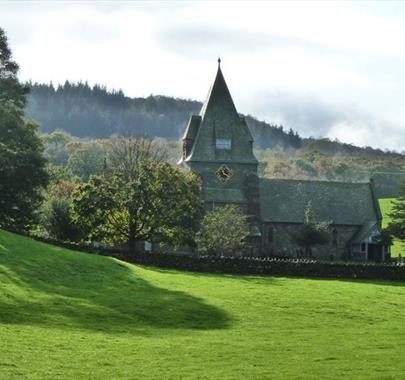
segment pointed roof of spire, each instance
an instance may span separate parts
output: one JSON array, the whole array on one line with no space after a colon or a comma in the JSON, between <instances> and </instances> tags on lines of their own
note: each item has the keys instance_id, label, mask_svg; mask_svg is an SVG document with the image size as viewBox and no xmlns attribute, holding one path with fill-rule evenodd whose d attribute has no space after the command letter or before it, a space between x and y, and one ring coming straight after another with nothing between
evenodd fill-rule
<instances>
[{"instance_id":1,"label":"pointed roof of spire","mask_svg":"<svg viewBox=\"0 0 405 380\"><path fill-rule=\"evenodd\" d=\"M214 162L220 160L228 162L258 163L252 151L252 145L253 139L248 127L243 117L238 114L220 67L221 61L219 57L217 72L213 83L199 115L191 118L185 134L184 139L190 140L192 145L191 151L185 161ZM225 141L232 148L228 149L217 148L217 141Z\"/></svg>"},{"instance_id":2,"label":"pointed roof of spire","mask_svg":"<svg viewBox=\"0 0 405 380\"><path fill-rule=\"evenodd\" d=\"M222 112L230 112L237 116L238 114L225 80L220 67L221 61L218 57L218 67L215 79L210 89L207 97L201 110L200 115L204 118L210 108L214 108L221 107Z\"/></svg>"}]
</instances>

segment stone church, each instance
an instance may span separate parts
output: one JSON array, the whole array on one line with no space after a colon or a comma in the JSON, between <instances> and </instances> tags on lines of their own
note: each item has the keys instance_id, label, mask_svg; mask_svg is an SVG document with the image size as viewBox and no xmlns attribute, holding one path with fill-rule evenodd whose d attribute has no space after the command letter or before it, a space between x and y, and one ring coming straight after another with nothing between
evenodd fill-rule
<instances>
[{"instance_id":1,"label":"stone church","mask_svg":"<svg viewBox=\"0 0 405 380\"><path fill-rule=\"evenodd\" d=\"M215 79L199 115L192 115L190 119L183 138L182 156L178 164L198 174L203 182L203 196L207 210L227 204L237 205L249 216L251 225L251 235L249 239L254 254L262 256L287 257L303 257L303 250L292 242L292 235L298 231L303 224L306 206L311 202L317 221L330 221L329 231L330 235L329 244L312 248L309 253L313 258L328 259L383 260L389 253L389 248L379 244L382 218L378 202L374 194L373 183L358 183L258 178L258 162L253 151L253 139L245 119L237 112L220 67L220 60L218 60L218 68Z\"/></svg>"}]
</instances>

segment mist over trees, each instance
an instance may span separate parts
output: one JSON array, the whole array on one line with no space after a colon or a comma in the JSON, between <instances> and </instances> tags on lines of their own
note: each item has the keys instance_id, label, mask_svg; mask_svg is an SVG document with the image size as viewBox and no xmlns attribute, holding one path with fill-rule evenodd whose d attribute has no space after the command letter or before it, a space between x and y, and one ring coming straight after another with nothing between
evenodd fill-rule
<instances>
[{"instance_id":1,"label":"mist over trees","mask_svg":"<svg viewBox=\"0 0 405 380\"><path fill-rule=\"evenodd\" d=\"M27 115L41 123L43 132L51 132L57 129L62 129L77 137L102 138L107 138L114 134L128 134L152 138L159 137L170 139L179 139L183 134L190 115L199 113L202 105L200 102L163 96L151 96L144 98L130 98L125 96L122 91L109 90L105 87L99 85L89 86L87 82L71 83L67 80L64 84L56 87L51 84L29 84L31 91L26 110ZM259 121L250 115L245 117L254 137L255 143L258 148L299 148L302 140L298 134L292 130L287 131L281 126L272 125Z\"/></svg>"}]
</instances>

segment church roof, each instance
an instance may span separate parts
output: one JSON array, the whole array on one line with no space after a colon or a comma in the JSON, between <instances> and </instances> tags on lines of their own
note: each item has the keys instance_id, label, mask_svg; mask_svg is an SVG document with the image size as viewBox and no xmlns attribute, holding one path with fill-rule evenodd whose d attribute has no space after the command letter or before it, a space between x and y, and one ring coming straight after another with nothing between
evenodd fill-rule
<instances>
[{"instance_id":1,"label":"church roof","mask_svg":"<svg viewBox=\"0 0 405 380\"><path fill-rule=\"evenodd\" d=\"M261 213L262 221L267 222L303 223L306 205L311 201L317 221L328 221L333 224L348 225L362 225L368 222L378 223L380 219L380 212L378 204L375 200L371 183L353 183L322 181L288 180L260 178Z\"/></svg>"},{"instance_id":2,"label":"church roof","mask_svg":"<svg viewBox=\"0 0 405 380\"><path fill-rule=\"evenodd\" d=\"M196 137L201 120L201 116L197 115L192 115L190 118L190 119L184 134L183 136L183 140L185 139L189 139L194 140Z\"/></svg>"},{"instance_id":3,"label":"church roof","mask_svg":"<svg viewBox=\"0 0 405 380\"><path fill-rule=\"evenodd\" d=\"M353 244L365 242L369 239L369 237L374 235L379 232L378 228L376 228L376 223L372 221L371 221L364 223L350 240L350 244Z\"/></svg>"},{"instance_id":4,"label":"church roof","mask_svg":"<svg viewBox=\"0 0 405 380\"><path fill-rule=\"evenodd\" d=\"M191 152L185 161L202 161L204 162L221 160L222 161L257 163L252 148L253 138L247 125L245 119L238 114L219 64L215 79L210 89L199 116L192 116L185 134L184 138L190 138L193 140ZM224 150L218 151L216 145L216 141L221 141L227 144L231 147L228 152Z\"/></svg>"},{"instance_id":5,"label":"church roof","mask_svg":"<svg viewBox=\"0 0 405 380\"><path fill-rule=\"evenodd\" d=\"M216 76L214 81L210 89L207 97L199 114L204 118L206 114L212 112L217 112L218 108L223 112L238 115L236 108L234 104L229 90L227 86L226 82L219 64Z\"/></svg>"}]
</instances>

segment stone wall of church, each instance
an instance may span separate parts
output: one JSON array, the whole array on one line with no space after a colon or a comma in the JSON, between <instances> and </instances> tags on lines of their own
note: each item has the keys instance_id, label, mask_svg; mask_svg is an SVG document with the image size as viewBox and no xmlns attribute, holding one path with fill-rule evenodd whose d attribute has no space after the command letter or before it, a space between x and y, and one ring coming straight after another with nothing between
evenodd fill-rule
<instances>
[{"instance_id":1,"label":"stone wall of church","mask_svg":"<svg viewBox=\"0 0 405 380\"><path fill-rule=\"evenodd\" d=\"M292 236L300 230L301 224L277 223L265 223L263 227L262 251L264 256L288 257L293 258L305 256L303 249L296 245L292 240ZM354 235L358 229L358 226L333 225L329 227L330 235L330 240L329 244L312 248L312 257L326 260L335 259L343 259L346 252L346 244Z\"/></svg>"},{"instance_id":2,"label":"stone wall of church","mask_svg":"<svg viewBox=\"0 0 405 380\"><path fill-rule=\"evenodd\" d=\"M222 204L227 203L238 204L236 203L246 204L248 201L246 194L247 183L250 176L257 173L257 164L249 164L230 162L194 162L189 164L192 171L200 175L203 182L203 194L204 200L208 203L218 203ZM224 165L231 170L232 174L229 180L221 181L216 174L223 164Z\"/></svg>"}]
</instances>

